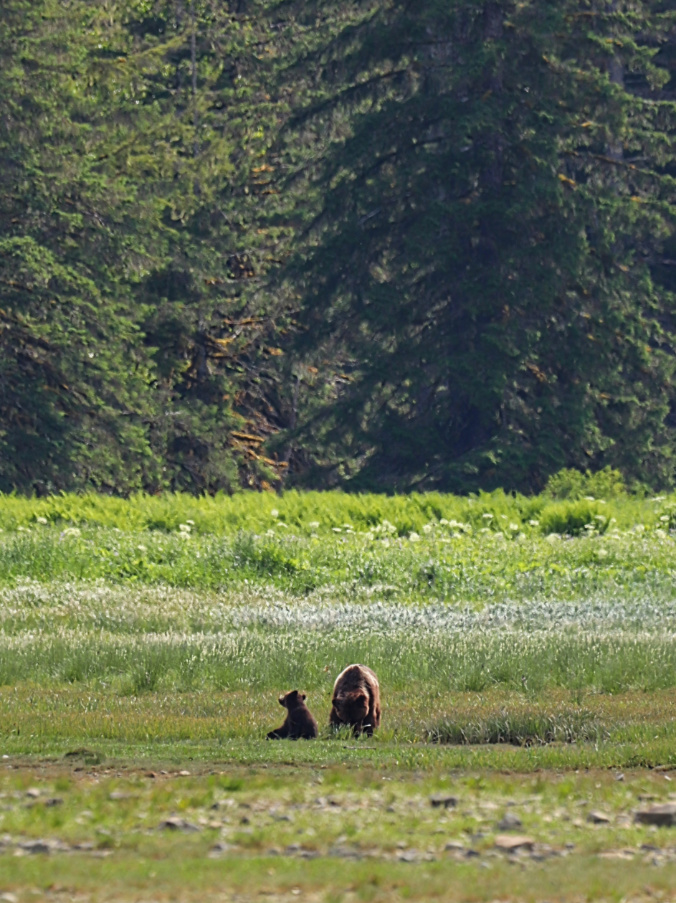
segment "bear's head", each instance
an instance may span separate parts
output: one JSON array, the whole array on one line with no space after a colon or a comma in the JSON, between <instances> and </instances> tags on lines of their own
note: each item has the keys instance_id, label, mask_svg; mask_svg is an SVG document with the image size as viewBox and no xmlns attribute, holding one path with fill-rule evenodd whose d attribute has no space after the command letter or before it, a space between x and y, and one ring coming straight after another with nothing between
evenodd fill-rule
<instances>
[{"instance_id":1,"label":"bear's head","mask_svg":"<svg viewBox=\"0 0 676 903\"><path fill-rule=\"evenodd\" d=\"M366 690L360 689L343 694L334 698L333 704L343 720L348 723L354 723L362 721L367 716L369 708L369 698Z\"/></svg>"},{"instance_id":2,"label":"bear's head","mask_svg":"<svg viewBox=\"0 0 676 903\"><path fill-rule=\"evenodd\" d=\"M300 694L298 690L292 690L279 697L279 704L288 709L292 708L298 705L308 697L304 693Z\"/></svg>"}]
</instances>

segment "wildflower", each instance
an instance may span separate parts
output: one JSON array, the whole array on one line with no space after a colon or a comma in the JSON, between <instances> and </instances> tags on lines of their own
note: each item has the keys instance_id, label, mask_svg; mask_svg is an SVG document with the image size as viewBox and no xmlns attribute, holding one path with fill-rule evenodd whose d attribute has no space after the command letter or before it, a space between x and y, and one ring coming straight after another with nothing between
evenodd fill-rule
<instances>
[{"instance_id":1,"label":"wildflower","mask_svg":"<svg viewBox=\"0 0 676 903\"><path fill-rule=\"evenodd\" d=\"M40 516L36 517L36 523L44 525L47 525L48 522L46 518L42 516Z\"/></svg>"},{"instance_id":2,"label":"wildflower","mask_svg":"<svg viewBox=\"0 0 676 903\"><path fill-rule=\"evenodd\" d=\"M532 519L530 520L529 521L529 525L535 527L539 526L540 521L536 519Z\"/></svg>"},{"instance_id":3,"label":"wildflower","mask_svg":"<svg viewBox=\"0 0 676 903\"><path fill-rule=\"evenodd\" d=\"M409 535L409 541L414 542L415 542L419 541L421 537L420 537L418 533L411 531Z\"/></svg>"},{"instance_id":4,"label":"wildflower","mask_svg":"<svg viewBox=\"0 0 676 903\"><path fill-rule=\"evenodd\" d=\"M279 516L279 512L278 509L274 508L273 508L270 513L270 514L272 518L276 518Z\"/></svg>"},{"instance_id":5,"label":"wildflower","mask_svg":"<svg viewBox=\"0 0 676 903\"><path fill-rule=\"evenodd\" d=\"M314 530L318 529L320 525L320 521L311 521L313 522L309 522L308 526L312 529Z\"/></svg>"},{"instance_id":6,"label":"wildflower","mask_svg":"<svg viewBox=\"0 0 676 903\"><path fill-rule=\"evenodd\" d=\"M61 536L65 538L68 537L76 538L81 536L81 530L76 527L68 527L62 531Z\"/></svg>"},{"instance_id":7,"label":"wildflower","mask_svg":"<svg viewBox=\"0 0 676 903\"><path fill-rule=\"evenodd\" d=\"M491 513L484 513L482 516L483 518L488 520L493 519L494 515Z\"/></svg>"},{"instance_id":8,"label":"wildflower","mask_svg":"<svg viewBox=\"0 0 676 903\"><path fill-rule=\"evenodd\" d=\"M179 532L182 533L186 533L190 534L191 528L190 524L184 523L180 523L178 527Z\"/></svg>"},{"instance_id":9,"label":"wildflower","mask_svg":"<svg viewBox=\"0 0 676 903\"><path fill-rule=\"evenodd\" d=\"M423 525L422 529L425 534L427 534L431 533L433 529L433 525L431 524L426 524L424 525Z\"/></svg>"}]
</instances>

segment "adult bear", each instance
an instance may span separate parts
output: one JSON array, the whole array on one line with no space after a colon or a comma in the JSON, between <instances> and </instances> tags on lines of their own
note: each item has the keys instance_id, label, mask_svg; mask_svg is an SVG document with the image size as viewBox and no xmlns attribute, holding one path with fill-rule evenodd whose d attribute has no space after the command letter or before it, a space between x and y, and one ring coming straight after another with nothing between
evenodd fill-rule
<instances>
[{"instance_id":1,"label":"adult bear","mask_svg":"<svg viewBox=\"0 0 676 903\"><path fill-rule=\"evenodd\" d=\"M363 732L372 737L373 730L380 725L381 714L379 684L375 673L365 665L354 664L345 668L338 676L334 685L330 718L331 726L351 725L355 737Z\"/></svg>"},{"instance_id":2,"label":"adult bear","mask_svg":"<svg viewBox=\"0 0 676 903\"><path fill-rule=\"evenodd\" d=\"M281 727L268 733L266 739L282 739L287 738L292 740L303 739L312 739L318 737L318 727L315 719L310 712L305 702L307 694L302 694L297 690L292 690L279 697L279 702L287 711L285 722Z\"/></svg>"}]
</instances>

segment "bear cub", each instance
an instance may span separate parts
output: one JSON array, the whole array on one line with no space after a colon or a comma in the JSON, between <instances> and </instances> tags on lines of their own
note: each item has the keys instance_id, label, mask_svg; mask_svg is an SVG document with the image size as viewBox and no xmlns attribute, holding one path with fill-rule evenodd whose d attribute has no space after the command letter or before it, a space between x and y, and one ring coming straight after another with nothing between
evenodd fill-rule
<instances>
[{"instance_id":1,"label":"bear cub","mask_svg":"<svg viewBox=\"0 0 676 903\"><path fill-rule=\"evenodd\" d=\"M279 697L279 703L288 711L283 725L267 734L267 739L282 739L287 738L292 740L317 738L318 734L317 722L310 712L305 702L306 694L302 694L297 690L292 690Z\"/></svg>"},{"instance_id":2,"label":"bear cub","mask_svg":"<svg viewBox=\"0 0 676 903\"><path fill-rule=\"evenodd\" d=\"M336 679L333 690L332 707L330 715L330 726L337 727L344 725L351 725L355 737L364 732L371 737L373 730L380 726L381 714L379 684L375 673L365 665L354 664L345 668Z\"/></svg>"}]
</instances>

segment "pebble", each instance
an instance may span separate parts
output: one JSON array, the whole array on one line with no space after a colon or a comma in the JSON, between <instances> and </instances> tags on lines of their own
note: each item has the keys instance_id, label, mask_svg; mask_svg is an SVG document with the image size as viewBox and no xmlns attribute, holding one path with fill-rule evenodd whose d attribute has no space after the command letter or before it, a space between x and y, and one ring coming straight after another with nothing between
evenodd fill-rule
<instances>
[{"instance_id":1,"label":"pebble","mask_svg":"<svg viewBox=\"0 0 676 903\"><path fill-rule=\"evenodd\" d=\"M193 824L182 818L178 817L170 817L159 824L159 829L174 830L174 831L179 830L187 833L192 832L198 832L202 829L197 825Z\"/></svg>"},{"instance_id":2,"label":"pebble","mask_svg":"<svg viewBox=\"0 0 676 903\"><path fill-rule=\"evenodd\" d=\"M509 831L518 829L522 827L522 821L514 814L508 811L497 825L497 829L501 831Z\"/></svg>"},{"instance_id":3,"label":"pebble","mask_svg":"<svg viewBox=\"0 0 676 903\"><path fill-rule=\"evenodd\" d=\"M458 802L458 798L454 796L437 794L430 797L430 804L436 808L453 808L457 806Z\"/></svg>"},{"instance_id":4,"label":"pebble","mask_svg":"<svg viewBox=\"0 0 676 903\"><path fill-rule=\"evenodd\" d=\"M587 817L587 821L594 824L610 824L610 819L608 815L598 810L593 810L588 813Z\"/></svg>"},{"instance_id":5,"label":"pebble","mask_svg":"<svg viewBox=\"0 0 676 903\"><path fill-rule=\"evenodd\" d=\"M532 838L524 835L498 835L495 839L495 847L506 852L513 852L522 849L532 850L535 842Z\"/></svg>"},{"instance_id":6,"label":"pebble","mask_svg":"<svg viewBox=\"0 0 676 903\"><path fill-rule=\"evenodd\" d=\"M676 803L666 803L657 805L636 811L634 817L635 821L640 823L659 826L671 826L676 825Z\"/></svg>"}]
</instances>

